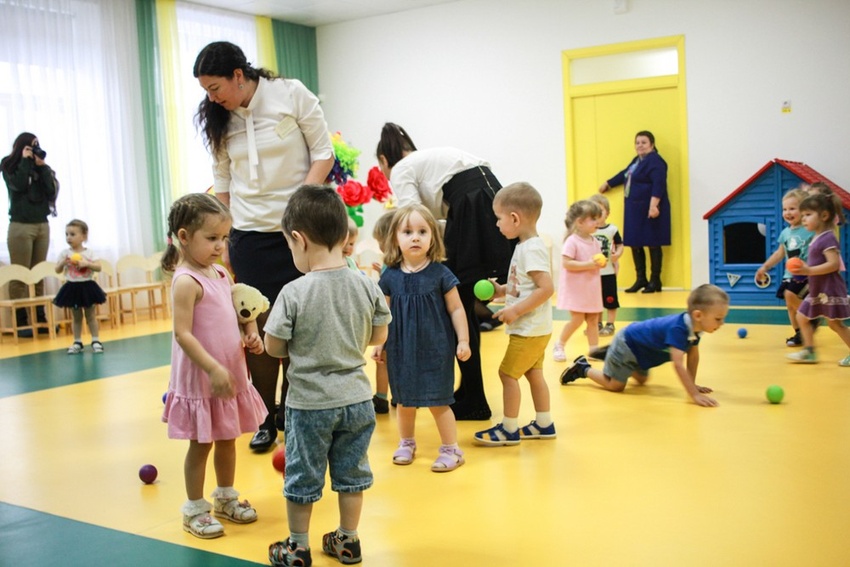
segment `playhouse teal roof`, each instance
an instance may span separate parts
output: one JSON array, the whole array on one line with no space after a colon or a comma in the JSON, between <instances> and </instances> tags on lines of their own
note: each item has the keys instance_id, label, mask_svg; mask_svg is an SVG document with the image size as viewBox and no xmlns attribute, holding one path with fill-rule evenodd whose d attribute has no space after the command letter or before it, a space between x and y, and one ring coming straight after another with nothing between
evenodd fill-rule
<instances>
[{"instance_id":1,"label":"playhouse teal roof","mask_svg":"<svg viewBox=\"0 0 850 567\"><path fill-rule=\"evenodd\" d=\"M767 163L742 184L708 212L704 215L703 219L708 219L723 208L726 204L736 196L744 191L753 182L770 168L775 165L779 165L797 176L803 181L810 184L818 181L826 183L840 199L844 209L850 210L850 194L842 188L806 164L801 162L786 160L775 158Z\"/></svg>"}]
</instances>

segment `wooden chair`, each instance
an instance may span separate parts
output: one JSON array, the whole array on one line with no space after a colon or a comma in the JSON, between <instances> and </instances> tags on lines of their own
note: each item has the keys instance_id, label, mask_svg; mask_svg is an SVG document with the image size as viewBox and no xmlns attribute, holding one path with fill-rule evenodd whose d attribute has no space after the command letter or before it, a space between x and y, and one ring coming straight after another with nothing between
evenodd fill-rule
<instances>
[{"instance_id":1,"label":"wooden chair","mask_svg":"<svg viewBox=\"0 0 850 567\"><path fill-rule=\"evenodd\" d=\"M154 265L154 256L148 258L138 255L128 255L120 258L115 267L118 301L118 310L122 323L127 315L131 317L134 325L137 321L138 310L147 310L151 319L157 319L157 312L161 312L164 319L169 317L167 294L167 285L161 277L161 272L158 268L158 257ZM146 306L142 306L137 303L137 294L145 295L147 302Z\"/></svg>"},{"instance_id":2,"label":"wooden chair","mask_svg":"<svg viewBox=\"0 0 850 567\"><path fill-rule=\"evenodd\" d=\"M36 282L44 281L44 296L49 296L52 300L65 280L65 276L64 272L56 273L54 261L45 260L35 265L31 271ZM64 329L70 332L72 324L72 318L69 310L51 305L51 309L54 314L54 328L59 328ZM53 285L47 283L52 280L56 280Z\"/></svg>"},{"instance_id":3,"label":"wooden chair","mask_svg":"<svg viewBox=\"0 0 850 567\"><path fill-rule=\"evenodd\" d=\"M0 342L3 338L3 334L11 332L14 344L18 344L18 331L30 329L34 337L38 337L38 329L46 328L51 339L56 338L53 304L52 306L53 295L36 296L35 284L43 279L28 268L18 265L5 265L0 267L0 287L14 281L18 281L23 283L27 286L28 296L24 298L10 299L0 299L0 310L9 309L9 325L0 325ZM30 324L19 326L17 322L16 311L20 308L27 309L29 317ZM36 321L36 307L43 307L47 321L40 323Z\"/></svg>"},{"instance_id":4,"label":"wooden chair","mask_svg":"<svg viewBox=\"0 0 850 567\"><path fill-rule=\"evenodd\" d=\"M116 271L114 266L106 260L100 259L101 269L97 276L97 280L107 297L107 303L98 307L97 312L97 319L100 321L109 321L110 325L113 329L121 325L121 318L119 296L119 290L116 280Z\"/></svg>"}]
</instances>

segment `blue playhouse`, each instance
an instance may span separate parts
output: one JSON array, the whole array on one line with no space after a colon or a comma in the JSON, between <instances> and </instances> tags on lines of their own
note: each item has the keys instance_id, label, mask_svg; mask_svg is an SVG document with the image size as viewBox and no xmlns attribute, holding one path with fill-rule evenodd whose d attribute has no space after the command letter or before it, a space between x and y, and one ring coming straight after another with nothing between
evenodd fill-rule
<instances>
[{"instance_id":1,"label":"blue playhouse","mask_svg":"<svg viewBox=\"0 0 850 567\"><path fill-rule=\"evenodd\" d=\"M806 164L777 158L766 164L703 217L709 224L710 281L725 290L735 305L784 306L784 301L775 297L783 272L783 264L776 266L770 273L770 283L765 287L756 286L755 272L777 247L777 239L784 226L781 200L784 193L803 182L810 183L818 181L826 183L841 199L845 214L850 220L850 194ZM838 227L841 253L846 265L850 256L850 226L844 224Z\"/></svg>"}]
</instances>

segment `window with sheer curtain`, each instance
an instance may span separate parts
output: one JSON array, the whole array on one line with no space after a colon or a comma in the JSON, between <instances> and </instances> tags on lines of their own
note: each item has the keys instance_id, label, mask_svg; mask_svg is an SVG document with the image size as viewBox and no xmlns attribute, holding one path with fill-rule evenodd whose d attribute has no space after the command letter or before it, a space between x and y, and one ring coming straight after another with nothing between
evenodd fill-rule
<instances>
[{"instance_id":1,"label":"window with sheer curtain","mask_svg":"<svg viewBox=\"0 0 850 567\"><path fill-rule=\"evenodd\" d=\"M173 119L177 126L183 163L187 166L182 168L182 179L177 190L179 194L204 191L213 184L212 161L201 136L194 126L194 116L205 93L192 73L194 62L201 49L213 41L228 41L237 45L243 50L249 62L256 66L257 56L257 44L256 21L254 17L224 10L204 7L184 2L176 2L177 17L178 51L176 55L179 63L174 66L176 76L172 78L176 92L176 105Z\"/></svg>"},{"instance_id":2,"label":"window with sheer curtain","mask_svg":"<svg viewBox=\"0 0 850 567\"><path fill-rule=\"evenodd\" d=\"M0 0L0 157L9 154L17 134L26 131L34 133L47 153L46 161L55 171L61 187L57 204L58 216L49 218L52 242L47 259L54 259L65 246L64 226L72 218L84 219L90 226L88 247L104 258L112 261L127 253L150 253L142 244L152 240L145 232L144 219L150 215L146 200L138 197L147 187L143 148L143 130L141 125L134 0ZM0 184L0 261L8 262L8 196L5 185Z\"/></svg>"}]
</instances>

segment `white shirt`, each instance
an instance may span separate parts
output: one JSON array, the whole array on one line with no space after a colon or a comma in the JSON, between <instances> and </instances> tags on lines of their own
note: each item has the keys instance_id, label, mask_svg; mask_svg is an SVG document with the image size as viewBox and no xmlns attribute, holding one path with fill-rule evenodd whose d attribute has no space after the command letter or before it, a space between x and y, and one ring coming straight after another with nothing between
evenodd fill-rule
<instances>
[{"instance_id":1,"label":"white shirt","mask_svg":"<svg viewBox=\"0 0 850 567\"><path fill-rule=\"evenodd\" d=\"M550 273L550 257L548 248L544 242L538 235L517 244L511 259L507 282L505 305L509 307L527 298L536 289L536 285L529 275L530 272L541 272ZM506 333L529 337L542 336L552 333L552 308L550 302L546 301L531 311L523 315L507 326Z\"/></svg>"},{"instance_id":2,"label":"white shirt","mask_svg":"<svg viewBox=\"0 0 850 567\"><path fill-rule=\"evenodd\" d=\"M324 115L318 99L298 79L260 79L255 92L247 108L240 107L231 112L223 155L214 156L214 189L216 193L230 193L230 205L234 228L248 231L279 232L282 215L289 198L304 182L312 162L333 157L333 148Z\"/></svg>"},{"instance_id":3,"label":"white shirt","mask_svg":"<svg viewBox=\"0 0 850 567\"><path fill-rule=\"evenodd\" d=\"M456 174L480 166L489 167L489 162L457 149L448 147L413 151L396 163L391 172L390 181L392 188L398 199L399 206L420 203L427 207L437 219L446 219L446 211L443 205L443 186Z\"/></svg>"}]
</instances>

